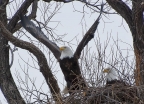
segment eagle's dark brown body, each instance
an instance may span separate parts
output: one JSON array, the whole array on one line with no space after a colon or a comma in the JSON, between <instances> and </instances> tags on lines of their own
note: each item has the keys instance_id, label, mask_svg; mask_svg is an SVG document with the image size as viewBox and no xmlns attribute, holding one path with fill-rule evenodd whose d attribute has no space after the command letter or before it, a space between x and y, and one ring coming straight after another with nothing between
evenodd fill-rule
<instances>
[{"instance_id":1,"label":"eagle's dark brown body","mask_svg":"<svg viewBox=\"0 0 144 104\"><path fill-rule=\"evenodd\" d=\"M116 85L120 86L118 85L123 86L129 86L129 84L121 80L119 80L115 79L115 80L108 81L106 82L106 86Z\"/></svg>"},{"instance_id":2,"label":"eagle's dark brown body","mask_svg":"<svg viewBox=\"0 0 144 104\"><path fill-rule=\"evenodd\" d=\"M60 66L65 77L65 79L67 83L67 87L69 91L70 94L70 90L75 90L84 89L82 88L86 87L86 85L83 78L82 78L79 65L77 60L76 59L72 57L72 58L67 57L67 58L60 59Z\"/></svg>"}]
</instances>

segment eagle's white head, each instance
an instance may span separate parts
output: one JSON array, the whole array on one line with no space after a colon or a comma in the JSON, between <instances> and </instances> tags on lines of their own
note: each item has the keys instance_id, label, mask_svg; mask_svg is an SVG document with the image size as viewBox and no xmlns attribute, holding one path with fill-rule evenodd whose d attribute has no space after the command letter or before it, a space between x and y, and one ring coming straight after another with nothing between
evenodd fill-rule
<instances>
[{"instance_id":1,"label":"eagle's white head","mask_svg":"<svg viewBox=\"0 0 144 104\"><path fill-rule=\"evenodd\" d=\"M73 57L73 53L71 49L69 47L65 46L61 47L60 46L61 54L60 59L66 58L69 57L69 58Z\"/></svg>"},{"instance_id":2,"label":"eagle's white head","mask_svg":"<svg viewBox=\"0 0 144 104\"><path fill-rule=\"evenodd\" d=\"M111 81L117 79L118 78L116 70L113 68L107 67L109 68L104 69L103 72L103 73L107 73L106 77L107 81Z\"/></svg>"}]
</instances>

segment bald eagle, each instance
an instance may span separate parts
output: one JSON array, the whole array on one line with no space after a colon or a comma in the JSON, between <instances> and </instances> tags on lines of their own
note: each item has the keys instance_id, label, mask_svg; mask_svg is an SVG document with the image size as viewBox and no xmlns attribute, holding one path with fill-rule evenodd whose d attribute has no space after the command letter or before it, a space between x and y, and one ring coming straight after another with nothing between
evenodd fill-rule
<instances>
[{"instance_id":1,"label":"bald eagle","mask_svg":"<svg viewBox=\"0 0 144 104\"><path fill-rule=\"evenodd\" d=\"M67 89L70 94L73 93L70 91L74 90L77 90L82 89L86 87L86 85L83 78L82 78L79 65L78 62L78 60L77 59L73 57L73 53L71 49L69 47L65 46L61 47L60 48L61 52L60 61L59 59L60 66L65 77L66 83L67 83L67 87L65 89L66 91Z\"/></svg>"},{"instance_id":2,"label":"bald eagle","mask_svg":"<svg viewBox=\"0 0 144 104\"><path fill-rule=\"evenodd\" d=\"M120 80L119 81L118 76L116 70L116 69L109 67L105 69L104 68L103 73L107 73L106 78L106 86L109 86L115 84L120 84L125 86L129 84L125 82L126 81Z\"/></svg>"}]
</instances>

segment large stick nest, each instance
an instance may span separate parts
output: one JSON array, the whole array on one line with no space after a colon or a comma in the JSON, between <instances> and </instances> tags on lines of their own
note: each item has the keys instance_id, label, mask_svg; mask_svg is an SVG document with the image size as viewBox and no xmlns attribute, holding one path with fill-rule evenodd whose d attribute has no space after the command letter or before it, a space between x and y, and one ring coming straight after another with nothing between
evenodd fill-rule
<instances>
[{"instance_id":1,"label":"large stick nest","mask_svg":"<svg viewBox=\"0 0 144 104\"><path fill-rule=\"evenodd\" d=\"M92 87L87 89L87 90L82 92L79 90L75 91L73 94L68 96L64 98L65 104L142 104L140 103L141 101L137 95L137 88L133 86L127 86L129 85L125 86L120 84L114 84L110 86L101 87L97 88Z\"/></svg>"}]
</instances>

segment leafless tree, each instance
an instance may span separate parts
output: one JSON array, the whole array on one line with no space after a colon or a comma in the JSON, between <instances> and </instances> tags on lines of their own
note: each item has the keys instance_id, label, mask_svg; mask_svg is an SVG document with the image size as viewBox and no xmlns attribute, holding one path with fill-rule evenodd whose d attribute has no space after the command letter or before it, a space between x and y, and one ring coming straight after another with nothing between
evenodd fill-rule
<instances>
[{"instance_id":1,"label":"leafless tree","mask_svg":"<svg viewBox=\"0 0 144 104\"><path fill-rule=\"evenodd\" d=\"M28 42L24 40L20 40L19 38L14 36L13 34L21 29L22 25L36 40L40 42L47 47L54 56L58 62L61 53L55 41L57 41L51 32L53 30L45 28L50 19L46 20L45 19L45 23L36 20L37 15L38 3L41 1L35 0L26 0L19 4L20 6L10 18L7 17L7 6L14 2L14 3L18 4L15 0L11 1L7 0L0 0L0 29L1 27L0 34L0 48L1 52L0 59L0 75L1 73L0 82L0 87L2 91L4 96L9 104L26 104L25 99L21 95L15 83L11 74L10 67L11 69L12 64L9 64L9 49L13 54L13 51L8 44L9 40L14 46L27 50L35 56L37 60L38 65L43 76L50 90L50 94L52 95L54 101L59 104L63 104L64 102L63 98L60 92L60 89L57 82L56 78L55 78L44 54L38 47L31 42ZM121 0L107 0L102 3L100 0L95 1L77 0L82 3L93 11L99 13L99 17L96 17L96 20L86 33L82 39L79 43L74 54L74 57L77 61L81 56L84 48L94 36L94 34L97 28L102 14L105 16L107 14L119 14L125 20L128 25L132 35L133 39L133 45L136 59L135 79L129 82L135 82L137 86L140 86L139 96L141 103L144 99L143 90L144 78L143 69L144 71L143 60L144 56L143 49L143 12L144 2L141 0L132 0L134 1L128 0L123 1ZM55 0L52 2L59 3L69 3L75 0ZM101 57L102 54L99 54L97 58L99 60L96 65L100 65L96 67L99 68L103 61ZM45 34L42 30L43 27L50 35L54 41L50 40ZM59 9L57 5L51 14L50 18L54 16ZM43 0L46 4L50 4L51 0ZM112 13L108 12L113 8L117 13ZM38 96L37 103L42 103ZM90 65L86 62L86 68L88 69ZM37 27L32 21L32 20L40 26ZM47 8L45 12L46 13L50 10ZM47 97L47 101L44 103L49 103ZM46 94L40 93L41 96ZM88 60L83 57L82 58L84 60ZM132 69L131 67L128 68ZM101 47L96 47L99 48ZM84 61L87 62L89 61Z\"/></svg>"}]
</instances>

